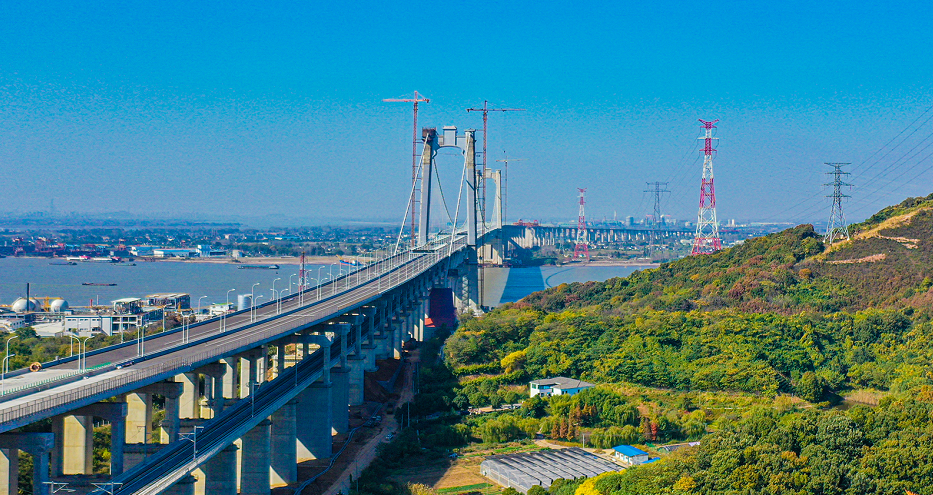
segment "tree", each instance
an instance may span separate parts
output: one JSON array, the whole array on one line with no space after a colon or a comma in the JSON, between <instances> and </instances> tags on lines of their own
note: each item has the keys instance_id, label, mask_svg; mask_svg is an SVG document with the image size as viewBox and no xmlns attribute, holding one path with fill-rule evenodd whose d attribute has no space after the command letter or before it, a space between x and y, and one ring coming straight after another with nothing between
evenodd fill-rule
<instances>
[{"instance_id":1,"label":"tree","mask_svg":"<svg viewBox=\"0 0 933 495\"><path fill-rule=\"evenodd\" d=\"M547 495L548 491L541 486L539 485L532 485L527 492L527 495Z\"/></svg>"}]
</instances>

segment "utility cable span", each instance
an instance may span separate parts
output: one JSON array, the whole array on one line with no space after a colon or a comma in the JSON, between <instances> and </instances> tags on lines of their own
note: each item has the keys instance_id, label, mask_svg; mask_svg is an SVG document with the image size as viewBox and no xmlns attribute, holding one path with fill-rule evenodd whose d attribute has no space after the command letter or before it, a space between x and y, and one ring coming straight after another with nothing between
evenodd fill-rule
<instances>
[{"instance_id":1,"label":"utility cable span","mask_svg":"<svg viewBox=\"0 0 933 495\"><path fill-rule=\"evenodd\" d=\"M394 254L398 254L399 252L400 243L404 230L406 222L412 202L414 199L414 192L416 184L416 180L413 181L411 190L409 196L409 200L407 204L405 213L402 220L400 229L395 248ZM418 169L417 167L416 178L421 172L422 166L419 161ZM412 237L416 234L412 232Z\"/></svg>"},{"instance_id":2,"label":"utility cable span","mask_svg":"<svg viewBox=\"0 0 933 495\"><path fill-rule=\"evenodd\" d=\"M451 219L451 215L443 192L442 183L439 174L439 169L435 161L433 167L436 178L437 185L442 202L449 222L454 223Z\"/></svg>"},{"instance_id":3,"label":"utility cable span","mask_svg":"<svg viewBox=\"0 0 933 495\"><path fill-rule=\"evenodd\" d=\"M888 146L909 129L927 113L931 110L933 110L933 105L931 105L907 126L903 129L895 136L858 165L859 168L882 150ZM858 175L853 178L854 181L860 178L869 170L882 160L895 149L902 144L933 117L933 115L924 122L907 136L899 143L892 148L886 153L866 168L859 171Z\"/></svg>"}]
</instances>

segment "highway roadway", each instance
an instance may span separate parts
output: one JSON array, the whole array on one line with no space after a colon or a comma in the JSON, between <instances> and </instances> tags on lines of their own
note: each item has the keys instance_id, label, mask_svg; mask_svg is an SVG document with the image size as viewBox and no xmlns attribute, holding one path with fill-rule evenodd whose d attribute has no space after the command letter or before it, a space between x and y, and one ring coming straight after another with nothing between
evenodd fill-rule
<instances>
[{"instance_id":1,"label":"highway roadway","mask_svg":"<svg viewBox=\"0 0 933 495\"><path fill-rule=\"evenodd\" d=\"M298 293L282 299L281 309L277 311L275 302L266 303L256 309L257 315L251 323L249 311L240 312L191 326L188 341L183 341L181 330L146 337L142 357L135 342L110 347L87 356L87 368L106 364L86 377L60 381L50 388L35 386L0 400L0 433L11 429L159 381L249 349L291 333L296 329L323 322L377 299L381 294L410 280L446 257L448 253L447 245L435 245L436 251L422 250L404 253L364 268L320 287L320 299L317 288L305 290L300 303ZM42 371L8 378L5 390L14 390L18 386L35 384L61 374L63 370L77 371L77 359L56 365L52 364ZM459 238L454 244L458 250L464 245Z\"/></svg>"}]
</instances>

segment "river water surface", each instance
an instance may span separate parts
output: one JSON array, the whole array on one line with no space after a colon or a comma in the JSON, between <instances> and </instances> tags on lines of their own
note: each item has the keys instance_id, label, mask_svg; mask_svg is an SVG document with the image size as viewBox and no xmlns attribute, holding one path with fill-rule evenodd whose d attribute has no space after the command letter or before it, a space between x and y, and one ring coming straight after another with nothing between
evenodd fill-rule
<instances>
[{"instance_id":1,"label":"river water surface","mask_svg":"<svg viewBox=\"0 0 933 495\"><path fill-rule=\"evenodd\" d=\"M298 266L282 264L279 270L257 269L239 269L236 264L193 262L136 262L136 267L127 264L81 263L74 265L50 265L47 258L0 258L0 304L9 306L16 298L26 296L26 282L31 284L31 297L62 297L72 306L85 306L91 302L110 305L110 301L125 297L141 297L152 293L181 292L191 294L193 307L203 295L202 304L218 303L226 301L228 288L237 290L230 293L230 301L235 303L237 294L249 293L254 283L259 283L255 293L264 297L259 302L268 301L271 297L272 281L277 278L275 289L287 288L290 280L297 283ZM516 301L533 292L564 283L590 281L601 281L616 277L623 277L642 267L618 266L587 266L571 265L522 268L485 268L484 273L484 304L491 306ZM326 278L331 270L336 277L339 266L308 265L312 277ZM117 286L83 286L84 282L95 283L113 283Z\"/></svg>"}]
</instances>

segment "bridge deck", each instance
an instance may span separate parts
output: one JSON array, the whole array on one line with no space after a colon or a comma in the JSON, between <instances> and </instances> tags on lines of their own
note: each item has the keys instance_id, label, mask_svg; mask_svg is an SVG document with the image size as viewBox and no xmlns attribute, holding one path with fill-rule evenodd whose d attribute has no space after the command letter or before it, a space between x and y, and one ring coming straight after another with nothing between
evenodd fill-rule
<instances>
[{"instance_id":1,"label":"bridge deck","mask_svg":"<svg viewBox=\"0 0 933 495\"><path fill-rule=\"evenodd\" d=\"M222 332L221 317L191 326L189 343L182 342L182 331L177 330L145 338L145 356L138 356L135 341L106 348L86 355L87 366L104 365L100 369L70 379L27 389L0 401L0 433L14 428L136 389L147 384L167 379L209 363L237 354L305 328L321 323L373 301L382 294L398 287L445 260L449 252L457 252L466 245L459 237L452 245L436 243L414 252L405 252L336 280L319 288L306 290L300 303L298 294L283 298L281 311L277 312L275 301L258 306L256 321L250 322L248 310L229 315L224 323L226 330ZM17 383L34 385L66 370L76 371L78 360L72 359L58 364L53 363L43 371L25 374L8 379L10 389ZM311 292L320 291L320 298Z\"/></svg>"}]
</instances>

